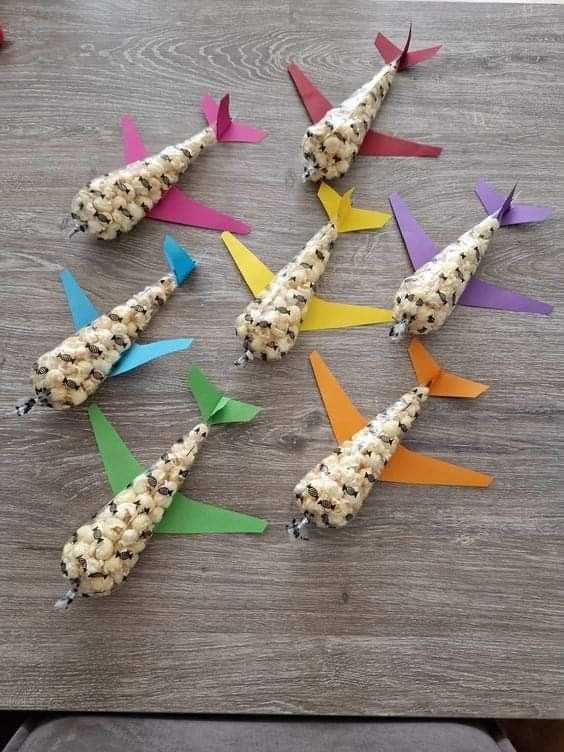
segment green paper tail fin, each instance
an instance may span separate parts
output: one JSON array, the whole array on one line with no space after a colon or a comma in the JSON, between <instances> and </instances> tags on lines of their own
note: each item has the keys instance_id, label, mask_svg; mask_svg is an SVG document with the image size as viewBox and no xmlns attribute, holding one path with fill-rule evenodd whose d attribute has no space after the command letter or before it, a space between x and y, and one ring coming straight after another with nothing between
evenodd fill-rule
<instances>
[{"instance_id":1,"label":"green paper tail fin","mask_svg":"<svg viewBox=\"0 0 564 752\"><path fill-rule=\"evenodd\" d=\"M254 405L229 398L220 392L198 367L194 366L187 373L187 384L198 404L203 420L210 425L215 425L224 423L249 422L260 412L262 408Z\"/></svg>"}]
</instances>

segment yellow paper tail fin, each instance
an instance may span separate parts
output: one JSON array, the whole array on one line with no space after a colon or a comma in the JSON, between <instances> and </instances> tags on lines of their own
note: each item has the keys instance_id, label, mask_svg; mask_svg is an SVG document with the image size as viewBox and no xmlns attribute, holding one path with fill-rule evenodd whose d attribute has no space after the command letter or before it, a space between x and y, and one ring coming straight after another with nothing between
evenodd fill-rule
<instances>
[{"instance_id":1,"label":"yellow paper tail fin","mask_svg":"<svg viewBox=\"0 0 564 752\"><path fill-rule=\"evenodd\" d=\"M431 396L467 398L476 398L490 387L487 385L467 379L461 377L443 370L422 344L418 338L413 338L410 343L408 351L417 379L418 383L429 386Z\"/></svg>"},{"instance_id":2,"label":"yellow paper tail fin","mask_svg":"<svg viewBox=\"0 0 564 752\"><path fill-rule=\"evenodd\" d=\"M318 193L318 197L322 204L330 220L334 222L338 233L350 232L360 230L377 229L383 227L391 217L390 213L361 209L352 208L352 195L355 189L351 188L342 196L326 183L321 183Z\"/></svg>"}]
</instances>

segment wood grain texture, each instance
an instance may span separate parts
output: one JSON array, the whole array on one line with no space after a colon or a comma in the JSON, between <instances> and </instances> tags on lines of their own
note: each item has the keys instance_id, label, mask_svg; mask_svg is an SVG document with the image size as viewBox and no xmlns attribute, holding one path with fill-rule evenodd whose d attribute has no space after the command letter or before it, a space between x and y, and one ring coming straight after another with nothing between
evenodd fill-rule
<instances>
[{"instance_id":1,"label":"wood grain texture","mask_svg":"<svg viewBox=\"0 0 564 752\"><path fill-rule=\"evenodd\" d=\"M11 42L0 51L0 184L2 361L0 399L2 422L0 589L0 706L7 708L133 711L548 717L564 714L563 573L563 233L564 9L555 6L394 3L309 1L216 2L127 0L42 4L7 1L2 14ZM444 245L483 216L472 189L475 178L483 175L502 190L519 180L522 200L560 207L555 217L542 225L507 229L498 235L480 274L483 278L553 302L556 313L548 318L461 308L428 345L448 369L492 385L476 402L432 399L406 441L407 447L496 474L490 490L380 485L353 524L338 533L315 531L309 544L292 546L283 527L295 513L292 486L334 444L306 361L309 350L318 348L364 413L371 416L415 382L406 353L389 342L385 327L303 335L287 361L267 368L255 363L244 372L229 367L239 350L231 325L249 297L216 233L146 221L116 244L66 238L63 228L72 196L83 182L120 164L119 116L132 112L150 150L172 143L202 127L199 95L231 91L233 113L270 131L262 145L219 145L196 163L181 185L195 198L253 223L248 245L277 270L325 221L312 188L300 183L299 143L307 120L285 69L295 61L336 101L367 79L381 64L371 41L378 29L401 42L412 20L415 47L444 42L438 57L399 77L377 121L381 130L445 146L441 159L360 159L339 187L357 186L357 205L386 209L388 192L398 189L435 240ZM59 415L39 411L24 421L11 413L16 399L27 394L30 363L72 331L57 273L68 266L102 309L121 301L162 274L161 239L168 230L202 262L197 271L152 323L146 339L193 335L195 346L103 386L97 401L142 461L149 463L199 417L182 381L186 367L196 361L230 394L266 406L254 424L220 429L211 437L185 488L190 495L270 519L264 536L161 537L150 545L126 587L109 599L85 602L63 615L51 607L64 586L58 567L60 548L69 533L109 496L84 409ZM330 299L386 306L409 266L397 229L392 221L381 232L344 235L319 290Z\"/></svg>"}]
</instances>

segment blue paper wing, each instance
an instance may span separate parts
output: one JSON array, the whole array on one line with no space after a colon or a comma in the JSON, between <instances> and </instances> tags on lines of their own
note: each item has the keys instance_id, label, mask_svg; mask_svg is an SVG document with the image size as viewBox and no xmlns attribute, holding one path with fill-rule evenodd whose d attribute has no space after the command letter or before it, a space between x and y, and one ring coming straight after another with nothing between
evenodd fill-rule
<instances>
[{"instance_id":1,"label":"blue paper wing","mask_svg":"<svg viewBox=\"0 0 564 752\"><path fill-rule=\"evenodd\" d=\"M140 344L134 343L130 349L124 353L120 359L111 370L109 376L111 377L123 374L162 356L182 350L188 349L194 340L189 339L177 339L163 340L147 344Z\"/></svg>"},{"instance_id":2,"label":"blue paper wing","mask_svg":"<svg viewBox=\"0 0 564 752\"><path fill-rule=\"evenodd\" d=\"M93 304L69 271L65 269L60 273L60 278L67 300L74 325L76 330L88 325L100 315Z\"/></svg>"}]
</instances>

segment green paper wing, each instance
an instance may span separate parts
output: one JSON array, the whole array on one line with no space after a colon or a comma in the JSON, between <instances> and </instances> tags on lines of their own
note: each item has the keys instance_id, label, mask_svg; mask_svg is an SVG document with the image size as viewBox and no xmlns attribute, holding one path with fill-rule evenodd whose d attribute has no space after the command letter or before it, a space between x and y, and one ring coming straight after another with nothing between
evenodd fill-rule
<instances>
[{"instance_id":1,"label":"green paper wing","mask_svg":"<svg viewBox=\"0 0 564 752\"><path fill-rule=\"evenodd\" d=\"M162 520L155 528L155 532L168 534L227 533L261 533L268 527L265 520L194 500L178 492L174 497ZM110 422L95 404L88 407L88 413L91 425L112 493L117 494L146 469L135 458Z\"/></svg>"},{"instance_id":2,"label":"green paper wing","mask_svg":"<svg viewBox=\"0 0 564 752\"><path fill-rule=\"evenodd\" d=\"M249 422L260 412L262 408L254 405L229 398L221 393L197 366L192 366L187 374L187 383L198 404L203 420L211 425L223 423L242 422Z\"/></svg>"}]
</instances>

